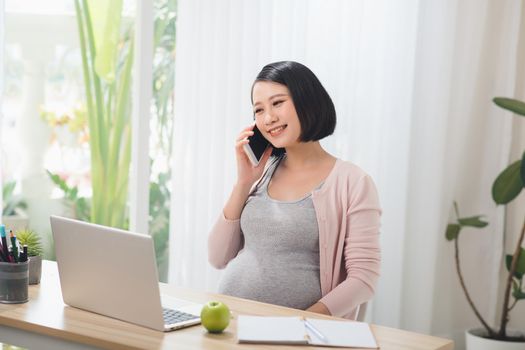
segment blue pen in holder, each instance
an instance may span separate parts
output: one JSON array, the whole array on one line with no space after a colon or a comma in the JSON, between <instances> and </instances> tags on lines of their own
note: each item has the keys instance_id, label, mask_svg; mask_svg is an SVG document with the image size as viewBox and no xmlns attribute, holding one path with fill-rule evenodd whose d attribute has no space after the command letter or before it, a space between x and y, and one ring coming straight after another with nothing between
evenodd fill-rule
<instances>
[{"instance_id":1,"label":"blue pen in holder","mask_svg":"<svg viewBox=\"0 0 525 350\"><path fill-rule=\"evenodd\" d=\"M28 289L29 273L28 268L29 264L27 260L26 262L14 263L0 262L0 303L13 304L20 303L24 303L28 301Z\"/></svg>"}]
</instances>

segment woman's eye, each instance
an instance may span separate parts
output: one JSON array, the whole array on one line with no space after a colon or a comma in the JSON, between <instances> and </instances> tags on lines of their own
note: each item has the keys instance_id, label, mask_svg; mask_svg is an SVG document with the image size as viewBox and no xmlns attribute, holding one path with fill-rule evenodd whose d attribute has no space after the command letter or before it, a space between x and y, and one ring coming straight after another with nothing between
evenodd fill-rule
<instances>
[{"instance_id":1,"label":"woman's eye","mask_svg":"<svg viewBox=\"0 0 525 350\"><path fill-rule=\"evenodd\" d=\"M261 109L256 109L254 112L254 114L258 114L263 110Z\"/></svg>"},{"instance_id":2,"label":"woman's eye","mask_svg":"<svg viewBox=\"0 0 525 350\"><path fill-rule=\"evenodd\" d=\"M276 101L272 104L275 106L277 106L283 103L285 101L280 100L278 101Z\"/></svg>"}]
</instances>

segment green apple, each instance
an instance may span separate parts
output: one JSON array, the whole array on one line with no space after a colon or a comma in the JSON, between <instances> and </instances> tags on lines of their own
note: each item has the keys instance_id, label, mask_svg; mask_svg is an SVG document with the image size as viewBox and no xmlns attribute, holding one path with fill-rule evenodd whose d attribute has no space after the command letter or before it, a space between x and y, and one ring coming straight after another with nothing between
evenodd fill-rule
<instances>
[{"instance_id":1,"label":"green apple","mask_svg":"<svg viewBox=\"0 0 525 350\"><path fill-rule=\"evenodd\" d=\"M221 302L217 301L210 301L204 305L201 311L201 322L204 327L211 333L221 333L229 325L230 319L230 311L227 305Z\"/></svg>"}]
</instances>

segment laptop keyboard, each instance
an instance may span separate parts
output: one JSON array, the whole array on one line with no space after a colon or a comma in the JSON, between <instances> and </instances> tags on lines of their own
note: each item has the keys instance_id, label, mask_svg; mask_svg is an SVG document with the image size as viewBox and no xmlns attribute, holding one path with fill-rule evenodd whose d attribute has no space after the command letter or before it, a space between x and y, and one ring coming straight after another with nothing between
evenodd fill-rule
<instances>
[{"instance_id":1,"label":"laptop keyboard","mask_svg":"<svg viewBox=\"0 0 525 350\"><path fill-rule=\"evenodd\" d=\"M171 309L165 308L163 308L163 316L165 324L172 324L185 321L199 318L199 316Z\"/></svg>"}]
</instances>

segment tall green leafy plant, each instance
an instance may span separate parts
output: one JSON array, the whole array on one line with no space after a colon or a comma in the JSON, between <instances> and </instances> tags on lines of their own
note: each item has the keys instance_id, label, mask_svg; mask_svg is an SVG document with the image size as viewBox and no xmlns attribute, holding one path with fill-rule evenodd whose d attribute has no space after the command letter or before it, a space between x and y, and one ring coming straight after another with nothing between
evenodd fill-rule
<instances>
[{"instance_id":1,"label":"tall green leafy plant","mask_svg":"<svg viewBox=\"0 0 525 350\"><path fill-rule=\"evenodd\" d=\"M117 227L127 227L127 195L131 154L131 132L130 109L131 76L133 61L133 40L121 41L121 24L122 0L75 0L75 6L80 42L88 119L91 157L92 200L90 217L92 222Z\"/></svg>"},{"instance_id":2,"label":"tall green leafy plant","mask_svg":"<svg viewBox=\"0 0 525 350\"><path fill-rule=\"evenodd\" d=\"M455 202L456 222L448 224L445 236L447 240L454 241L456 268L462 288L469 304L487 332L488 338L510 341L525 341L524 337L515 337L507 335L507 325L510 319L510 312L519 300L525 299L525 292L523 284L523 278L525 274L525 250L522 246L525 234L525 221L524 223L513 253L505 256L504 263L508 272L506 279L500 324L498 329L493 328L485 320L476 307L466 287L460 267L458 238L462 229L466 227L481 228L488 225L481 215L466 217L460 217L458 206ZM492 198L497 205L507 205L517 197L525 186L525 149L522 157L511 164L497 176L492 187ZM525 116L525 103L514 99L497 97L493 100L495 104L520 116ZM513 300L511 305L511 296Z\"/></svg>"}]
</instances>

